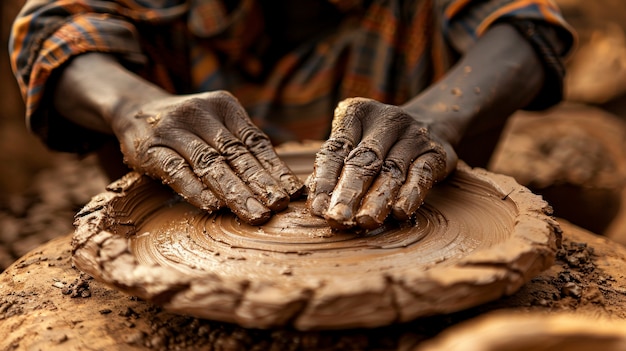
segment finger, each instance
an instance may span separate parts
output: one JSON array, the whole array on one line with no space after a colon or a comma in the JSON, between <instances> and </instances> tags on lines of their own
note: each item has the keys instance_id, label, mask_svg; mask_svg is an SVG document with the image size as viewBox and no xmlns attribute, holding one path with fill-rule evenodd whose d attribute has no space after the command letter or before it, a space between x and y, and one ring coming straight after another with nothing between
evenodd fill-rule
<instances>
[{"instance_id":1,"label":"finger","mask_svg":"<svg viewBox=\"0 0 626 351\"><path fill-rule=\"evenodd\" d=\"M275 151L269 138L257 127L247 117L233 118L228 119L226 123L229 130L233 131L234 136L242 141L245 146L261 165L278 183L289 195L293 199L297 198L303 193L304 185L302 182L279 157ZM242 108L241 114L245 113Z\"/></svg>"},{"instance_id":2,"label":"finger","mask_svg":"<svg viewBox=\"0 0 626 351\"><path fill-rule=\"evenodd\" d=\"M193 171L213 192L217 197L221 198L232 211L240 218L246 222L255 225L263 223L269 219L271 215L271 211L259 201L254 193L239 177L230 167L224 158L214 149L198 138L192 137L172 137L169 142L175 145L175 150L181 154L187 161L190 165Z\"/></svg>"},{"instance_id":3,"label":"finger","mask_svg":"<svg viewBox=\"0 0 626 351\"><path fill-rule=\"evenodd\" d=\"M330 199L328 209L324 217L326 218L330 226L337 229L343 229L351 227L355 225L354 216L362 197L379 171L382 165L382 156L380 153L368 148L362 147L358 147L353 150L345 161L343 171Z\"/></svg>"},{"instance_id":4,"label":"finger","mask_svg":"<svg viewBox=\"0 0 626 351\"><path fill-rule=\"evenodd\" d=\"M287 207L291 195L278 182L261 164L236 135L240 133L243 126L251 126L242 121L249 120L244 110L233 96L225 92L219 92L213 96L210 104L205 104L206 111L219 119L202 118L203 127L196 132L223 157L233 170L262 201L267 207L275 211L279 211ZM261 131L254 127L259 131L255 135L262 135Z\"/></svg>"},{"instance_id":5,"label":"finger","mask_svg":"<svg viewBox=\"0 0 626 351\"><path fill-rule=\"evenodd\" d=\"M365 110L361 110L360 118L364 128L362 141L350 152L344 163L344 168L332 194L325 217L333 228L347 228L356 224L354 218L363 197L380 171L387 153L405 131L409 121L409 117L402 113L398 113L398 109L381 104L369 104L370 108Z\"/></svg>"},{"instance_id":6,"label":"finger","mask_svg":"<svg viewBox=\"0 0 626 351\"><path fill-rule=\"evenodd\" d=\"M307 202L308 207L313 215L324 216L328 210L331 196L340 176L345 160L354 147L359 141L363 132L361 122L359 118L363 113L367 106L366 100L354 98L356 99L347 99L339 103L334 113L331 134L328 140L322 144L320 150L316 155L316 159L314 165L314 170L311 176L309 186L309 196Z\"/></svg>"},{"instance_id":7,"label":"finger","mask_svg":"<svg viewBox=\"0 0 626 351\"><path fill-rule=\"evenodd\" d=\"M142 165L143 170L149 175L154 178L159 179L165 184L169 186L191 204L197 207L210 212L218 209L224 206L224 203L217 198L210 189L207 188L198 177L194 174L189 165L181 156L172 150L166 147L155 147L148 150L146 160Z\"/></svg>"},{"instance_id":8,"label":"finger","mask_svg":"<svg viewBox=\"0 0 626 351\"><path fill-rule=\"evenodd\" d=\"M271 174L264 169L256 158L244 147L242 143L233 137L232 139L228 135L223 138L231 140L221 140L217 141L218 152L222 155L232 169L262 201L267 207L275 211L279 211L286 208L290 200L290 196L277 181L273 178Z\"/></svg>"},{"instance_id":9,"label":"finger","mask_svg":"<svg viewBox=\"0 0 626 351\"><path fill-rule=\"evenodd\" d=\"M314 166L314 170L309 179L309 196L307 201L307 205L313 215L322 216L327 212L331 194L338 180L344 161L354 144L344 138L333 137L324 142L316 155Z\"/></svg>"},{"instance_id":10,"label":"finger","mask_svg":"<svg viewBox=\"0 0 626 351\"><path fill-rule=\"evenodd\" d=\"M447 175L446 158L446 153L443 148L438 144L431 142L431 151L425 153L421 155L414 161L409 170L405 184L400 189L395 202L392 207L393 216L397 219L402 220L408 220L422 204L428 191L437 182L441 180Z\"/></svg>"},{"instance_id":11,"label":"finger","mask_svg":"<svg viewBox=\"0 0 626 351\"><path fill-rule=\"evenodd\" d=\"M363 198L359 209L355 217L358 226L367 229L374 229L380 227L391 211L391 208L402 185L404 184L411 161L424 151L424 145L428 144L425 130L421 128L413 134L398 141L389 152L383 164L381 171Z\"/></svg>"}]
</instances>

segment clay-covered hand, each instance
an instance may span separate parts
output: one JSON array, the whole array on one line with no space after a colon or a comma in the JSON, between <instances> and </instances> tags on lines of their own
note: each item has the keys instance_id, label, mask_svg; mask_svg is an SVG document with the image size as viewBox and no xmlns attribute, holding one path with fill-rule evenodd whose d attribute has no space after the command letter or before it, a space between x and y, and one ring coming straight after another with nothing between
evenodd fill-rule
<instances>
[{"instance_id":1,"label":"clay-covered hand","mask_svg":"<svg viewBox=\"0 0 626 351\"><path fill-rule=\"evenodd\" d=\"M268 137L253 124L235 97L223 90L205 93L181 96L172 95L143 104L133 111L131 118L119 118L113 124L112 129L120 141L125 162L135 170L158 179L167 184L193 205L208 210L214 210L225 205L245 222L255 225L268 220L272 211L279 211L287 207L290 197L298 196L303 189L303 184L277 156Z\"/></svg>"},{"instance_id":2,"label":"clay-covered hand","mask_svg":"<svg viewBox=\"0 0 626 351\"><path fill-rule=\"evenodd\" d=\"M419 117L409 115L402 108L363 98L351 98L341 102L336 109L330 137L322 146L316 157L314 173L310 176L308 206L313 214L325 217L333 229L343 229L355 226L367 229L380 227L390 212L396 219L405 220L410 218L423 202L427 192L434 184L447 176L456 165L457 158L452 146L431 133L428 122L419 121Z\"/></svg>"}]
</instances>

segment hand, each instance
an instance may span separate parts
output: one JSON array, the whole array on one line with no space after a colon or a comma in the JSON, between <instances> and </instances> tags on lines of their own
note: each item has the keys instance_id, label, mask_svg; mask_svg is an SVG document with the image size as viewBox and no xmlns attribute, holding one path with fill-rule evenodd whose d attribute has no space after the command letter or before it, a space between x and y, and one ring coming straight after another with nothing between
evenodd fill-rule
<instances>
[{"instance_id":1,"label":"hand","mask_svg":"<svg viewBox=\"0 0 626 351\"><path fill-rule=\"evenodd\" d=\"M167 184L193 205L208 210L213 210L226 206L247 223L258 225L269 219L272 211L280 211L286 207L290 199L299 195L303 189L302 183L277 156L268 137L258 128L254 126L241 105L231 94L221 91L183 96L168 96L150 101L123 113L125 117L115 119L111 127L120 141L125 162L135 170L149 175Z\"/></svg>"},{"instance_id":2,"label":"hand","mask_svg":"<svg viewBox=\"0 0 626 351\"><path fill-rule=\"evenodd\" d=\"M308 205L313 214L325 217L333 228L342 229L357 226L367 229L380 227L390 212L399 220L409 219L423 202L427 192L435 183L445 178L456 167L457 157L451 145L432 134L428 123L422 122L399 107L385 104L366 98L351 98L340 103L335 111L331 135L321 148L316 157L314 172L310 179Z\"/></svg>"}]
</instances>

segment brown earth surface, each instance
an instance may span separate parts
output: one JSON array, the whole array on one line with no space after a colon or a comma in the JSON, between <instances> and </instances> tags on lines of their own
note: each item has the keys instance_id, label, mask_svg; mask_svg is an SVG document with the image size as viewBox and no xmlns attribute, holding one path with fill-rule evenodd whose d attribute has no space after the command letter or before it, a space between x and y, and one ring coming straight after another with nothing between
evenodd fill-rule
<instances>
[{"instance_id":1,"label":"brown earth surface","mask_svg":"<svg viewBox=\"0 0 626 351\"><path fill-rule=\"evenodd\" d=\"M246 329L230 324L220 323L169 313L154 305L107 287L78 271L71 264L71 235L62 236L32 251L17 261L0 276L0 349L7 350L195 350L199 349L214 350L410 350L450 327L492 311L508 312L514 320L516 313L546 313L553 315L568 312L588 319L592 324L594 320L626 321L626 248L582 229L558 218L563 232L563 240L555 261L551 267L531 280L513 295L461 312L426 318L382 328L335 331L300 332L290 329Z\"/></svg>"}]
</instances>

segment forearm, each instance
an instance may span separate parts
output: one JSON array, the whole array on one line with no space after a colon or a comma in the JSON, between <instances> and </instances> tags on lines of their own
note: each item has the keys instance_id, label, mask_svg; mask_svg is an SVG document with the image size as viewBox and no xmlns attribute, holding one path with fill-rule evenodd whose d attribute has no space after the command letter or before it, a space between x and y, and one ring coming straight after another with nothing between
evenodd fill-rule
<instances>
[{"instance_id":1,"label":"forearm","mask_svg":"<svg viewBox=\"0 0 626 351\"><path fill-rule=\"evenodd\" d=\"M500 24L489 30L476 44L453 68L443 79L433 85L427 90L407 103L403 107L407 112L424 120L431 125L431 131L437 136L454 145L458 143L470 125L497 123L501 122L515 111L529 103L541 89L544 79L544 71L541 62L529 42L510 25ZM497 118L501 121L492 121Z\"/></svg>"},{"instance_id":2,"label":"forearm","mask_svg":"<svg viewBox=\"0 0 626 351\"><path fill-rule=\"evenodd\" d=\"M83 127L105 133L111 134L113 130L113 123L121 123L123 119L132 117L132 113L143 103L166 96L167 92L126 69L111 55L99 53L90 53L76 56L64 69L54 90L53 101L55 109L63 116L69 120Z\"/></svg>"}]
</instances>

